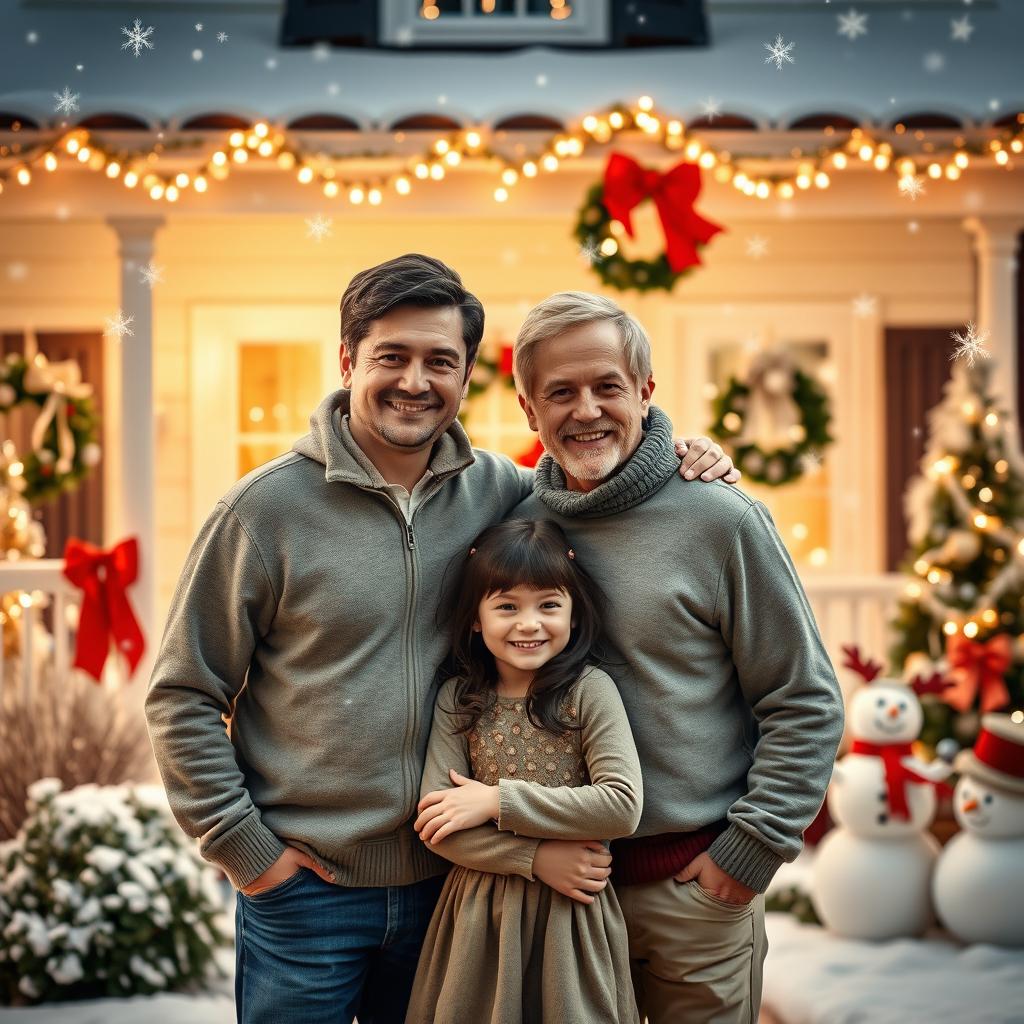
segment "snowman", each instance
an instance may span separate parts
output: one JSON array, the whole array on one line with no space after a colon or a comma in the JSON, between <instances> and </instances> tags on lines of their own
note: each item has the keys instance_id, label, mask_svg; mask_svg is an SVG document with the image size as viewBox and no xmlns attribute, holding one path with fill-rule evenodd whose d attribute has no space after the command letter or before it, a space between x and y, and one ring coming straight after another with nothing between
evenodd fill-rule
<instances>
[{"instance_id":1,"label":"snowman","mask_svg":"<svg viewBox=\"0 0 1024 1024\"><path fill-rule=\"evenodd\" d=\"M939 920L962 941L1024 947L1024 723L1014 723L1009 715L989 714L982 717L982 727L973 751L962 751L955 764L962 774L954 793L954 813L962 830L943 849L933 878L933 897Z\"/></svg>"},{"instance_id":2,"label":"snowman","mask_svg":"<svg viewBox=\"0 0 1024 1024\"><path fill-rule=\"evenodd\" d=\"M951 769L943 763L927 764L913 756L912 745L924 723L919 694L941 691L945 684L936 675L927 680L917 675L910 684L894 679L878 679L882 666L876 662L863 662L856 648L847 648L845 667L852 668L866 680L851 700L849 723L853 741L848 754L835 766L827 798L829 812L837 825L820 844L813 868L813 901L823 923L834 932L851 938L879 940L922 933L932 921L929 885L939 845L926 830L936 813L936 792Z\"/></svg>"}]
</instances>

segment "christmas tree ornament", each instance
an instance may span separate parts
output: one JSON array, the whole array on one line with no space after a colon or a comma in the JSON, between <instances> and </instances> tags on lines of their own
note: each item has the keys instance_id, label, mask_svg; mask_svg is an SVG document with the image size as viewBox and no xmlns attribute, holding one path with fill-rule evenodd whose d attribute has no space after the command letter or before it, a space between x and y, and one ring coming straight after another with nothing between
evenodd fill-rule
<instances>
[{"instance_id":1,"label":"christmas tree ornament","mask_svg":"<svg viewBox=\"0 0 1024 1024\"><path fill-rule=\"evenodd\" d=\"M925 763L916 757L912 747L924 720L918 694L940 691L944 684L940 676L917 677L908 684L896 679L880 678L881 663L863 661L856 647L845 647L846 664L865 680L852 697L849 720L853 741L849 753L836 764L827 797L828 809L837 826L820 843L813 867L813 900L820 918L831 931L851 938L878 940L921 934L932 921L929 887L932 869L939 845L927 831L936 811L936 793L951 769L946 763Z\"/></svg>"},{"instance_id":2,"label":"christmas tree ornament","mask_svg":"<svg viewBox=\"0 0 1024 1024\"><path fill-rule=\"evenodd\" d=\"M962 830L943 849L933 878L933 898L939 920L962 941L1024 947L1024 753L1024 722L1014 722L1009 715L983 715L981 730L973 750L961 752L955 764L962 774L954 793L954 812Z\"/></svg>"}]
</instances>

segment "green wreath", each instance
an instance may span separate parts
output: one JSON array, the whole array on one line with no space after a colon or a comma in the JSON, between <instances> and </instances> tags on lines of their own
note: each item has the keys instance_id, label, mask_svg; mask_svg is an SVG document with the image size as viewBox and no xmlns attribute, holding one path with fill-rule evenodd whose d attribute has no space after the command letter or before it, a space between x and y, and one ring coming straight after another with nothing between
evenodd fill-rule
<instances>
[{"instance_id":1,"label":"green wreath","mask_svg":"<svg viewBox=\"0 0 1024 1024\"><path fill-rule=\"evenodd\" d=\"M70 397L63 400L67 426L74 443L74 451L67 469L63 469L58 432L58 417L54 415L45 430L40 447L36 450L15 455L9 460L6 469L7 483L32 505L52 499L76 486L98 464L101 454L99 443L99 419L92 397ZM27 391L24 381L30 364L23 356L12 353L0 365L0 415L20 406L34 406L41 415L52 393Z\"/></svg>"},{"instance_id":2,"label":"green wreath","mask_svg":"<svg viewBox=\"0 0 1024 1024\"><path fill-rule=\"evenodd\" d=\"M635 290L642 292L654 290L672 291L678 280L688 274L693 268L689 267L679 272L673 271L664 252L653 259L626 259L618 248L611 256L602 254L602 246L608 238L619 244L611 229L613 219L603 203L604 183L598 183L590 189L579 211L573 233L580 246L580 252L588 258L593 269L605 284L620 291Z\"/></svg>"},{"instance_id":3,"label":"green wreath","mask_svg":"<svg viewBox=\"0 0 1024 1024\"><path fill-rule=\"evenodd\" d=\"M480 395L489 389L495 381L500 379L506 387L514 390L515 386L513 376L502 369L501 361L497 359L490 359L482 353L478 353L470 381L467 395L468 399L472 399Z\"/></svg>"},{"instance_id":4,"label":"green wreath","mask_svg":"<svg viewBox=\"0 0 1024 1024\"><path fill-rule=\"evenodd\" d=\"M827 394L814 378L798 369L794 369L792 399L801 412L800 437L791 447L766 451L756 444L728 445L731 441L743 434L745 409L751 388L736 377L731 377L726 391L714 401L715 420L709 429L710 434L729 446L735 465L752 481L778 487L799 478L812 462L817 462L823 449L834 440L828 432L831 416Z\"/></svg>"}]
</instances>

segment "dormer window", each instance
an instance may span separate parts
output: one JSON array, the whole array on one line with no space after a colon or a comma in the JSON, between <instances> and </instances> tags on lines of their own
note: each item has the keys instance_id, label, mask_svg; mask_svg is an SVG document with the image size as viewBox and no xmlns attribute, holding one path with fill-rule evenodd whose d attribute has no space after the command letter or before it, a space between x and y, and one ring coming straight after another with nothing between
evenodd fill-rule
<instances>
[{"instance_id":1,"label":"dormer window","mask_svg":"<svg viewBox=\"0 0 1024 1024\"><path fill-rule=\"evenodd\" d=\"M609 43L611 33L609 0L381 0L381 43L393 46L495 46L561 45L604 46Z\"/></svg>"}]
</instances>

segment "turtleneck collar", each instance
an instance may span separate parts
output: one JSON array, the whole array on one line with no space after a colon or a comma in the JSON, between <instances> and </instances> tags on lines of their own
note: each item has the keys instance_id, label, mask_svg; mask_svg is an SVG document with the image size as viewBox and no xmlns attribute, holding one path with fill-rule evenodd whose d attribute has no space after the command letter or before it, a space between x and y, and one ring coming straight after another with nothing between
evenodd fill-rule
<instances>
[{"instance_id":1,"label":"turtleneck collar","mask_svg":"<svg viewBox=\"0 0 1024 1024\"><path fill-rule=\"evenodd\" d=\"M537 466L533 493L553 511L565 517L593 518L612 515L640 504L659 490L679 470L680 460L674 449L671 420L657 407L652 405L646 423L646 431L640 444L626 463L617 473L589 492L574 491L568 488L564 471L548 453L543 456Z\"/></svg>"}]
</instances>

